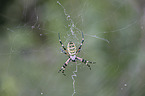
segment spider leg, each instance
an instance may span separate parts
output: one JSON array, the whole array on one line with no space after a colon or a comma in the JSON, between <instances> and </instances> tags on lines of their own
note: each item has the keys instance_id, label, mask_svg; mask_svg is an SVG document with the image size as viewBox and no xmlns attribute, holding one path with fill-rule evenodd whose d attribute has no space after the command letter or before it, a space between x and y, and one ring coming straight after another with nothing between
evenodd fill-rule
<instances>
[{"instance_id":1,"label":"spider leg","mask_svg":"<svg viewBox=\"0 0 145 96\"><path fill-rule=\"evenodd\" d=\"M93 64L97 63L95 62L88 61L82 58L78 57L77 58L77 59L86 64L90 69L91 71L91 68L89 64L87 63Z\"/></svg>"},{"instance_id":2,"label":"spider leg","mask_svg":"<svg viewBox=\"0 0 145 96\"><path fill-rule=\"evenodd\" d=\"M69 62L70 62L71 58L69 58L63 65L59 71L58 70L58 74L61 70L63 74L65 70L65 69ZM64 73L64 75L65 75L65 74Z\"/></svg>"},{"instance_id":3,"label":"spider leg","mask_svg":"<svg viewBox=\"0 0 145 96\"><path fill-rule=\"evenodd\" d=\"M80 45L76 53L77 55L78 53L79 52L80 52L82 45L84 41L84 36L82 31L82 40Z\"/></svg>"},{"instance_id":4,"label":"spider leg","mask_svg":"<svg viewBox=\"0 0 145 96\"><path fill-rule=\"evenodd\" d=\"M65 54L69 56L69 54L65 47L64 46L60 38L60 34L58 32L59 41L65 52ZM64 53L64 52L63 51L63 53Z\"/></svg>"},{"instance_id":5,"label":"spider leg","mask_svg":"<svg viewBox=\"0 0 145 96\"><path fill-rule=\"evenodd\" d=\"M60 49L63 53L67 55L67 54L64 50L60 48Z\"/></svg>"}]
</instances>

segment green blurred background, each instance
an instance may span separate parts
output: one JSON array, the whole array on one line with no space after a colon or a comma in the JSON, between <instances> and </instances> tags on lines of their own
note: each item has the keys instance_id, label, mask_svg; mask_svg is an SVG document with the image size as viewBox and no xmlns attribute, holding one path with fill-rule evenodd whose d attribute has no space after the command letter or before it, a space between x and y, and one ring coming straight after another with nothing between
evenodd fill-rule
<instances>
[{"instance_id":1,"label":"green blurred background","mask_svg":"<svg viewBox=\"0 0 145 96\"><path fill-rule=\"evenodd\" d=\"M58 33L62 34L60 35L65 47L70 40L74 41L77 47L78 47L81 41L81 32L84 32L85 40L81 51L78 56L90 61L95 61L96 64L91 65L92 69L91 71L85 64L82 64L78 61L77 77L75 77L75 86L76 94L73 96L145 96L145 35L144 31L145 21L145 0L60 0L61 6L57 3L57 0L1 0L0 3L0 96L71 96L73 92L73 81L71 76L75 70L75 63L70 62L65 71L66 76L60 73L57 73L68 57L63 54L60 50L61 46L58 39ZM71 17L71 21L66 19L68 13ZM74 35L70 33L72 28ZM75 23L75 26L71 25Z\"/></svg>"}]
</instances>

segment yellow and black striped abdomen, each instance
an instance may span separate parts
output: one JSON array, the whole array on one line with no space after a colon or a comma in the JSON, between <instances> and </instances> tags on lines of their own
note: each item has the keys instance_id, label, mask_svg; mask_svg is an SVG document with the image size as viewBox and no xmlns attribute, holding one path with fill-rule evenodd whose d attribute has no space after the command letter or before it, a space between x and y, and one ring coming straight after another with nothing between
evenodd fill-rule
<instances>
[{"instance_id":1,"label":"yellow and black striped abdomen","mask_svg":"<svg viewBox=\"0 0 145 96\"><path fill-rule=\"evenodd\" d=\"M72 56L76 54L76 47L74 43L73 42L69 42L67 46L68 54L69 52L70 56Z\"/></svg>"}]
</instances>

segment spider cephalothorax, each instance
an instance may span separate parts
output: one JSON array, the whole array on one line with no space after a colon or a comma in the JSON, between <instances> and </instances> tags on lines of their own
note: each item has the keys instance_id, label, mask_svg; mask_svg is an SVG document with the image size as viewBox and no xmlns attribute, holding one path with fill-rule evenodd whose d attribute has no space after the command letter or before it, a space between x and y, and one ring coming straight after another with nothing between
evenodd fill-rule
<instances>
[{"instance_id":1,"label":"spider cephalothorax","mask_svg":"<svg viewBox=\"0 0 145 96\"><path fill-rule=\"evenodd\" d=\"M68 43L67 48L68 49L65 48L60 38L60 34L58 32L59 40L59 41L62 46L64 50L61 51L69 57L69 58L64 64L58 72L61 72L59 71L63 70L62 73L64 73L65 68L68 64L70 61L75 62L78 60L84 63L91 69L90 65L87 63L94 63L96 62L92 62L85 60L82 58L75 56L80 52L83 42L84 42L84 38L83 33L82 31L82 41L77 51L76 48L75 44L71 41Z\"/></svg>"}]
</instances>

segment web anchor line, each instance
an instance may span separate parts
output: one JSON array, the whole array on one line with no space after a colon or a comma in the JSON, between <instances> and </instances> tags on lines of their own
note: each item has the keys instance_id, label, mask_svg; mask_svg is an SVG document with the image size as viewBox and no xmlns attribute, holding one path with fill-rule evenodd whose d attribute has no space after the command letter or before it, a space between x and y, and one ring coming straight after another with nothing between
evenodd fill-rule
<instances>
[{"instance_id":1,"label":"web anchor line","mask_svg":"<svg viewBox=\"0 0 145 96\"><path fill-rule=\"evenodd\" d=\"M74 90L72 96L74 96L75 92L76 94L75 85L75 81L74 77L77 77L76 72L77 74L77 61L76 63L76 68L74 72L73 70L73 75L71 76L73 81L73 88Z\"/></svg>"}]
</instances>

